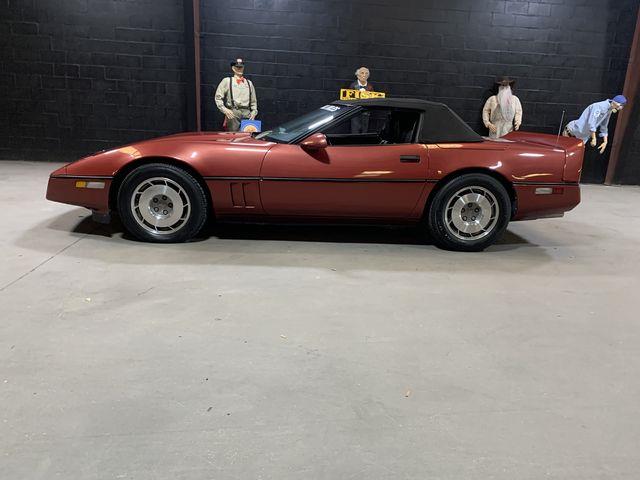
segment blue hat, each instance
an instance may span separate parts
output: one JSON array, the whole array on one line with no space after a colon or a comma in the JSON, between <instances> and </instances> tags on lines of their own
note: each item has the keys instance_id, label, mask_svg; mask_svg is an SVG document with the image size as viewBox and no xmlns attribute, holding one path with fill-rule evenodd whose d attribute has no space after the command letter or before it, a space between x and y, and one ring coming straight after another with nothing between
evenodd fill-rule
<instances>
[{"instance_id":1,"label":"blue hat","mask_svg":"<svg viewBox=\"0 0 640 480\"><path fill-rule=\"evenodd\" d=\"M627 102L627 100L625 96L621 95L617 95L611 100L621 105L625 105Z\"/></svg>"}]
</instances>

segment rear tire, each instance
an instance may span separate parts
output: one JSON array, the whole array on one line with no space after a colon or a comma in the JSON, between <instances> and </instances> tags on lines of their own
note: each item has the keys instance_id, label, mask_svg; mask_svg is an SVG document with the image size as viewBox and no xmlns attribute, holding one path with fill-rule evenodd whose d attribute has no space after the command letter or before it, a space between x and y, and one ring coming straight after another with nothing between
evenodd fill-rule
<instances>
[{"instance_id":1,"label":"rear tire","mask_svg":"<svg viewBox=\"0 0 640 480\"><path fill-rule=\"evenodd\" d=\"M504 186L497 180L489 175L472 173L462 175L451 180L437 191L429 207L427 218L427 228L436 245L447 250L475 252L483 250L494 243L504 232L511 217L511 200Z\"/></svg>"},{"instance_id":2,"label":"rear tire","mask_svg":"<svg viewBox=\"0 0 640 480\"><path fill-rule=\"evenodd\" d=\"M183 169L167 164L154 163L141 166L128 174L121 185L118 194L118 209L119 215L126 230L137 239L150 242L166 243L183 242L191 239L198 234L206 222L208 215L208 202L204 189L194 177Z\"/></svg>"}]
</instances>

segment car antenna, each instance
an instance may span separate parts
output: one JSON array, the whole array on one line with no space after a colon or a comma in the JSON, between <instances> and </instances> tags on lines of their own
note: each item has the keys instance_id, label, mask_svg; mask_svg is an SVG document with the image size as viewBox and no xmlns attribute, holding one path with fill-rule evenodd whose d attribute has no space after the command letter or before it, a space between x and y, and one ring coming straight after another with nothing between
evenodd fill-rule
<instances>
[{"instance_id":1,"label":"car antenna","mask_svg":"<svg viewBox=\"0 0 640 480\"><path fill-rule=\"evenodd\" d=\"M559 137L561 133L564 119L565 113L566 113L565 110L563 110L560 123L558 132L557 136L556 145L557 145L559 141Z\"/></svg>"}]
</instances>

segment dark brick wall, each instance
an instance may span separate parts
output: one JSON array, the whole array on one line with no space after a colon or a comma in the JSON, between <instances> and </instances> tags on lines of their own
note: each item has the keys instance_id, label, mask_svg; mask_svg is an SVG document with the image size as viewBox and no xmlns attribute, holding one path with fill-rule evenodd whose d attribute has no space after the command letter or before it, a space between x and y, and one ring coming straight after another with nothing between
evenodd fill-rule
<instances>
[{"instance_id":1,"label":"dark brick wall","mask_svg":"<svg viewBox=\"0 0 640 480\"><path fill-rule=\"evenodd\" d=\"M134 140L183 130L185 103L182 0L0 0L0 159L23 159L66 160Z\"/></svg>"},{"instance_id":2,"label":"dark brick wall","mask_svg":"<svg viewBox=\"0 0 640 480\"><path fill-rule=\"evenodd\" d=\"M364 64L372 70L372 84L393 96L412 96L446 102L481 133L480 112L485 99L490 95L494 75L507 74L518 78L517 90L525 109L523 129L556 133L563 109L573 119L590 103L615 95L622 89L639 0L202 0L203 117L205 129L219 129L223 117L215 110L212 95L219 80L229 73L229 60L241 56L248 61L247 75L256 83L261 118L267 128L335 98L339 89L352 81L355 68ZM186 129L183 0L0 0L0 158L64 160L130 141ZM587 181L603 181L608 153L601 157L590 150L583 178Z\"/></svg>"},{"instance_id":3,"label":"dark brick wall","mask_svg":"<svg viewBox=\"0 0 640 480\"><path fill-rule=\"evenodd\" d=\"M229 60L242 56L248 64L246 73L255 83L259 100L260 117L267 126L284 121L304 111L336 98L338 90L354 80L353 72L361 64L372 70L371 82L378 88L394 96L411 96L445 102L475 128L483 133L480 116L482 105L490 93L495 75L506 74L518 78L516 90L524 105L524 129L550 133L557 132L562 111L566 110L569 119L576 118L587 105L614 95L622 90L639 0L369 0L365 1L307 0L202 0L204 121L207 129L218 129L222 121L213 104L212 95L219 80L229 72ZM606 171L608 152L603 157L589 152L583 180L602 182Z\"/></svg>"}]
</instances>

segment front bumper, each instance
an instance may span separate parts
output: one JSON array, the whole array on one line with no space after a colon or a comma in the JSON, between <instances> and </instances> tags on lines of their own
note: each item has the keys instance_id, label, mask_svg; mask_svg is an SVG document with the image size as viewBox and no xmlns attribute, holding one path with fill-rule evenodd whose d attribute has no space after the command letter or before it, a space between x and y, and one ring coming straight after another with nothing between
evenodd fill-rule
<instances>
[{"instance_id":1,"label":"front bumper","mask_svg":"<svg viewBox=\"0 0 640 480\"><path fill-rule=\"evenodd\" d=\"M110 177L85 177L57 175L55 171L49 179L46 196L48 200L87 208L100 215L104 215L109 214L109 193L111 184L113 179Z\"/></svg>"}]
</instances>

